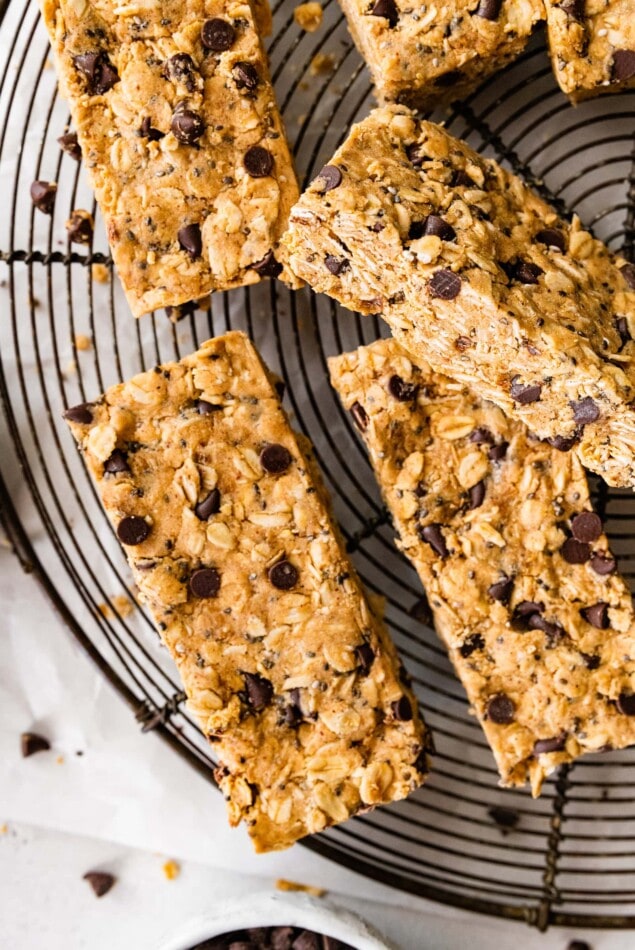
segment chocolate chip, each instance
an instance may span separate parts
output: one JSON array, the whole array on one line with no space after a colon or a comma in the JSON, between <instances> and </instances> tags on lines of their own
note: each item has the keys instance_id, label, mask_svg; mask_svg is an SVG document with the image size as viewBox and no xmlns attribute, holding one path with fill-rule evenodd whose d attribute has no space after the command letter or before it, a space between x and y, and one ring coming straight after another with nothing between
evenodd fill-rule
<instances>
[{"instance_id":1,"label":"chocolate chip","mask_svg":"<svg viewBox=\"0 0 635 950\"><path fill-rule=\"evenodd\" d=\"M488 814L499 827L505 830L510 830L517 826L520 818L518 811L502 806L493 806L488 809Z\"/></svg>"},{"instance_id":2,"label":"chocolate chip","mask_svg":"<svg viewBox=\"0 0 635 950\"><path fill-rule=\"evenodd\" d=\"M158 141L164 137L164 133L152 126L150 117L146 116L142 120L139 131L140 137L146 138L150 141Z\"/></svg>"},{"instance_id":3,"label":"chocolate chip","mask_svg":"<svg viewBox=\"0 0 635 950\"><path fill-rule=\"evenodd\" d=\"M339 167L334 165L325 165L316 177L316 180L323 182L323 193L327 192L336 188L342 183L342 173Z\"/></svg>"},{"instance_id":4,"label":"chocolate chip","mask_svg":"<svg viewBox=\"0 0 635 950\"><path fill-rule=\"evenodd\" d=\"M57 190L57 184L53 182L48 182L40 180L35 180L30 187L30 194L32 202L35 208L47 215L51 215L53 212Z\"/></svg>"},{"instance_id":5,"label":"chocolate chip","mask_svg":"<svg viewBox=\"0 0 635 950\"><path fill-rule=\"evenodd\" d=\"M509 447L509 443L503 440L499 443L491 447L488 451L488 458L493 461L500 461L505 458L507 451Z\"/></svg>"},{"instance_id":6,"label":"chocolate chip","mask_svg":"<svg viewBox=\"0 0 635 950\"><path fill-rule=\"evenodd\" d=\"M243 61L237 61L232 68L232 74L237 88L252 90L256 89L259 83L259 76L257 70L251 63Z\"/></svg>"},{"instance_id":7,"label":"chocolate chip","mask_svg":"<svg viewBox=\"0 0 635 950\"><path fill-rule=\"evenodd\" d=\"M507 604L508 603L514 588L514 579L504 575L500 580L492 584L488 589L488 594L493 599L503 604Z\"/></svg>"},{"instance_id":8,"label":"chocolate chip","mask_svg":"<svg viewBox=\"0 0 635 950\"><path fill-rule=\"evenodd\" d=\"M236 36L236 30L227 20L220 18L214 18L205 21L201 30L201 38L203 46L207 49L214 52L221 52L229 50L235 42Z\"/></svg>"},{"instance_id":9,"label":"chocolate chip","mask_svg":"<svg viewBox=\"0 0 635 950\"><path fill-rule=\"evenodd\" d=\"M581 542L574 538L570 538L565 541L560 550L560 552L565 561L570 564L583 564L589 561L591 554L591 550L589 544Z\"/></svg>"},{"instance_id":10,"label":"chocolate chip","mask_svg":"<svg viewBox=\"0 0 635 950\"><path fill-rule=\"evenodd\" d=\"M606 629L609 627L608 608L608 604L603 602L599 602L595 604L580 610L581 616L591 625L599 629Z\"/></svg>"},{"instance_id":11,"label":"chocolate chip","mask_svg":"<svg viewBox=\"0 0 635 950\"><path fill-rule=\"evenodd\" d=\"M303 718L302 712L296 705L289 704L283 708L283 721L287 726L292 727L299 725Z\"/></svg>"},{"instance_id":12,"label":"chocolate chip","mask_svg":"<svg viewBox=\"0 0 635 950\"><path fill-rule=\"evenodd\" d=\"M482 426L474 429L469 436L469 441L476 444L481 445L481 444L494 445L495 441L495 437L488 428Z\"/></svg>"},{"instance_id":13,"label":"chocolate chip","mask_svg":"<svg viewBox=\"0 0 635 950\"><path fill-rule=\"evenodd\" d=\"M362 431L366 431L369 424L369 418L363 406L357 401L350 407L350 413L354 420L358 428Z\"/></svg>"},{"instance_id":14,"label":"chocolate chip","mask_svg":"<svg viewBox=\"0 0 635 950\"><path fill-rule=\"evenodd\" d=\"M620 351L628 342L632 340L629 329L627 319L624 317L616 317L614 321L616 329L620 337L621 343Z\"/></svg>"},{"instance_id":15,"label":"chocolate chip","mask_svg":"<svg viewBox=\"0 0 635 950\"><path fill-rule=\"evenodd\" d=\"M375 656L374 652L370 644L364 642L364 643L356 647L354 652L358 662L358 665L364 675L366 675L370 672Z\"/></svg>"},{"instance_id":16,"label":"chocolate chip","mask_svg":"<svg viewBox=\"0 0 635 950\"><path fill-rule=\"evenodd\" d=\"M559 451L566 452L570 451L580 440L580 436L576 433L573 435L568 437L557 435L545 440L549 445Z\"/></svg>"},{"instance_id":17,"label":"chocolate chip","mask_svg":"<svg viewBox=\"0 0 635 950\"><path fill-rule=\"evenodd\" d=\"M524 601L520 601L514 609L513 621L522 623L527 629L527 623L529 618L534 615L544 613L545 606L542 602Z\"/></svg>"},{"instance_id":18,"label":"chocolate chip","mask_svg":"<svg viewBox=\"0 0 635 950\"><path fill-rule=\"evenodd\" d=\"M324 263L328 271L335 276L339 276L351 266L347 258L339 258L333 255L325 255Z\"/></svg>"},{"instance_id":19,"label":"chocolate chip","mask_svg":"<svg viewBox=\"0 0 635 950\"><path fill-rule=\"evenodd\" d=\"M488 20L494 21L498 18L502 4L502 0L480 0L479 5L475 12L476 15Z\"/></svg>"},{"instance_id":20,"label":"chocolate chip","mask_svg":"<svg viewBox=\"0 0 635 950\"><path fill-rule=\"evenodd\" d=\"M613 58L611 80L613 82L623 82L635 77L635 50L623 49L614 51Z\"/></svg>"},{"instance_id":21,"label":"chocolate chip","mask_svg":"<svg viewBox=\"0 0 635 950\"><path fill-rule=\"evenodd\" d=\"M130 468L128 462L126 453L120 449L114 449L110 456L104 463L104 473L115 474L125 472L129 472Z\"/></svg>"},{"instance_id":22,"label":"chocolate chip","mask_svg":"<svg viewBox=\"0 0 635 950\"><path fill-rule=\"evenodd\" d=\"M105 52L92 52L73 56L74 67L87 79L89 93L96 95L102 95L111 89L119 80L118 72L109 59Z\"/></svg>"},{"instance_id":23,"label":"chocolate chip","mask_svg":"<svg viewBox=\"0 0 635 950\"><path fill-rule=\"evenodd\" d=\"M435 77L434 81L436 85L441 88L450 88L458 83L464 76L463 72L457 69L455 70L450 70Z\"/></svg>"},{"instance_id":24,"label":"chocolate chip","mask_svg":"<svg viewBox=\"0 0 635 950\"><path fill-rule=\"evenodd\" d=\"M426 235L438 236L441 240L448 241L454 241L456 238L456 233L453 227L442 218L436 215L429 215L426 219L423 226L423 233Z\"/></svg>"},{"instance_id":25,"label":"chocolate chip","mask_svg":"<svg viewBox=\"0 0 635 950\"><path fill-rule=\"evenodd\" d=\"M189 580L189 588L191 593L198 598L204 599L216 597L220 589L221 581L219 572L214 568L201 568L193 572Z\"/></svg>"},{"instance_id":26,"label":"chocolate chip","mask_svg":"<svg viewBox=\"0 0 635 950\"><path fill-rule=\"evenodd\" d=\"M461 280L459 276L446 268L436 271L428 283L431 295L436 298L447 300L451 300L456 298L460 292L461 288Z\"/></svg>"},{"instance_id":27,"label":"chocolate chip","mask_svg":"<svg viewBox=\"0 0 635 950\"><path fill-rule=\"evenodd\" d=\"M536 755L551 753L564 750L566 745L566 733L563 733L556 737L537 740L534 744L533 750L533 754Z\"/></svg>"},{"instance_id":28,"label":"chocolate chip","mask_svg":"<svg viewBox=\"0 0 635 950\"><path fill-rule=\"evenodd\" d=\"M68 132L59 137L57 141L64 152L72 158L78 161L81 160L82 154L81 147L78 142L77 133L73 132Z\"/></svg>"},{"instance_id":29,"label":"chocolate chip","mask_svg":"<svg viewBox=\"0 0 635 950\"><path fill-rule=\"evenodd\" d=\"M635 264L631 263L627 263L621 266L620 271L630 289L635 290Z\"/></svg>"},{"instance_id":30,"label":"chocolate chip","mask_svg":"<svg viewBox=\"0 0 635 950\"><path fill-rule=\"evenodd\" d=\"M197 72L195 64L191 56L185 53L177 53L167 60L165 68L166 78L177 84L185 85L188 91L192 92L195 88L195 83L194 78Z\"/></svg>"},{"instance_id":31,"label":"chocolate chip","mask_svg":"<svg viewBox=\"0 0 635 950\"><path fill-rule=\"evenodd\" d=\"M527 627L530 629L536 629L545 633L548 646L552 647L565 637L565 632L562 626L558 622L549 621L539 613L532 613L527 619Z\"/></svg>"},{"instance_id":32,"label":"chocolate chip","mask_svg":"<svg viewBox=\"0 0 635 950\"><path fill-rule=\"evenodd\" d=\"M545 228L536 233L534 240L538 242L546 245L551 248L556 248L562 252L565 252L566 248L566 238L562 231L554 228Z\"/></svg>"},{"instance_id":33,"label":"chocolate chip","mask_svg":"<svg viewBox=\"0 0 635 950\"><path fill-rule=\"evenodd\" d=\"M173 115L171 122L171 130L178 141L184 144L190 145L194 145L203 134L205 130L205 124L201 116L197 113L191 110L177 108Z\"/></svg>"},{"instance_id":34,"label":"chocolate chip","mask_svg":"<svg viewBox=\"0 0 635 950\"><path fill-rule=\"evenodd\" d=\"M437 523L433 523L425 526L418 527L418 533L422 540L426 541L439 556L444 558L448 556L449 552L443 534L441 525Z\"/></svg>"},{"instance_id":35,"label":"chocolate chip","mask_svg":"<svg viewBox=\"0 0 635 950\"><path fill-rule=\"evenodd\" d=\"M272 251L269 251L261 260L250 265L251 269L255 270L261 277L272 278L279 276L283 269L283 265L277 261Z\"/></svg>"},{"instance_id":36,"label":"chocolate chip","mask_svg":"<svg viewBox=\"0 0 635 950\"><path fill-rule=\"evenodd\" d=\"M398 700L391 703L391 709L395 720L404 722L413 720L413 713L411 703L407 696L403 695Z\"/></svg>"},{"instance_id":37,"label":"chocolate chip","mask_svg":"<svg viewBox=\"0 0 635 950\"><path fill-rule=\"evenodd\" d=\"M38 734L30 732L25 732L21 734L21 753L23 758L25 758L42 751L46 751L51 748L50 743L46 738Z\"/></svg>"},{"instance_id":38,"label":"chocolate chip","mask_svg":"<svg viewBox=\"0 0 635 950\"><path fill-rule=\"evenodd\" d=\"M582 426L596 421L600 415L600 409L591 397L586 397L577 401L570 401L570 406L573 412L574 420L578 425Z\"/></svg>"},{"instance_id":39,"label":"chocolate chip","mask_svg":"<svg viewBox=\"0 0 635 950\"><path fill-rule=\"evenodd\" d=\"M545 272L539 266L531 262L527 262L520 259L513 265L513 275L516 280L527 285L537 285L539 276Z\"/></svg>"},{"instance_id":40,"label":"chocolate chip","mask_svg":"<svg viewBox=\"0 0 635 950\"><path fill-rule=\"evenodd\" d=\"M468 658L477 650L483 650L485 646L485 642L483 638L480 634L472 634L466 638L459 648L459 652L463 658Z\"/></svg>"},{"instance_id":41,"label":"chocolate chip","mask_svg":"<svg viewBox=\"0 0 635 950\"><path fill-rule=\"evenodd\" d=\"M418 388L416 384L411 383L407 383L399 376L395 374L391 376L388 382L388 389L391 395L397 400L401 402L409 402L414 400L417 396Z\"/></svg>"},{"instance_id":42,"label":"chocolate chip","mask_svg":"<svg viewBox=\"0 0 635 950\"><path fill-rule=\"evenodd\" d=\"M568 16L577 21L580 22L584 19L584 0L562 0L558 7L565 12Z\"/></svg>"},{"instance_id":43,"label":"chocolate chip","mask_svg":"<svg viewBox=\"0 0 635 950\"><path fill-rule=\"evenodd\" d=\"M635 694L631 694L621 693L618 698L617 703L618 710L623 714L627 716L635 716Z\"/></svg>"},{"instance_id":44,"label":"chocolate chip","mask_svg":"<svg viewBox=\"0 0 635 950\"><path fill-rule=\"evenodd\" d=\"M603 576L609 575L613 573L617 570L617 563L615 558L610 555L596 552L591 555L590 565L596 574Z\"/></svg>"},{"instance_id":45,"label":"chocolate chip","mask_svg":"<svg viewBox=\"0 0 635 950\"><path fill-rule=\"evenodd\" d=\"M293 460L292 456L285 446L273 443L265 446L260 454L260 462L264 470L269 473L278 475L284 473L290 466Z\"/></svg>"},{"instance_id":46,"label":"chocolate chip","mask_svg":"<svg viewBox=\"0 0 635 950\"><path fill-rule=\"evenodd\" d=\"M530 404L540 400L542 387L541 383L532 383L526 384L522 382L520 376L516 376L512 379L510 393L511 397L519 404L524 405Z\"/></svg>"},{"instance_id":47,"label":"chocolate chip","mask_svg":"<svg viewBox=\"0 0 635 950\"><path fill-rule=\"evenodd\" d=\"M602 522L599 516L594 512L584 511L572 517L571 524L571 528L574 538L578 541L589 543L596 541L602 535Z\"/></svg>"},{"instance_id":48,"label":"chocolate chip","mask_svg":"<svg viewBox=\"0 0 635 950\"><path fill-rule=\"evenodd\" d=\"M253 146L245 153L243 161L245 169L251 177L259 178L269 176L272 170L274 162L273 157L267 149L261 146Z\"/></svg>"},{"instance_id":49,"label":"chocolate chip","mask_svg":"<svg viewBox=\"0 0 635 950\"><path fill-rule=\"evenodd\" d=\"M202 521L207 521L211 515L219 513L220 507L221 498L219 488L213 488L204 499L195 506L194 511L197 518Z\"/></svg>"},{"instance_id":50,"label":"chocolate chip","mask_svg":"<svg viewBox=\"0 0 635 950\"><path fill-rule=\"evenodd\" d=\"M483 503L486 493L485 482L482 480L469 489L469 510L474 510L480 507Z\"/></svg>"},{"instance_id":51,"label":"chocolate chip","mask_svg":"<svg viewBox=\"0 0 635 950\"><path fill-rule=\"evenodd\" d=\"M83 875L83 879L89 883L96 897L100 898L110 891L117 879L111 874L104 872L91 871Z\"/></svg>"},{"instance_id":52,"label":"chocolate chip","mask_svg":"<svg viewBox=\"0 0 635 950\"><path fill-rule=\"evenodd\" d=\"M424 236L425 232L425 219L421 220L416 220L411 222L409 228L407 239L410 241L417 240Z\"/></svg>"},{"instance_id":53,"label":"chocolate chip","mask_svg":"<svg viewBox=\"0 0 635 950\"><path fill-rule=\"evenodd\" d=\"M433 621L432 614L428 600L426 596L423 596L411 606L408 612L412 618L426 625L431 626Z\"/></svg>"},{"instance_id":54,"label":"chocolate chip","mask_svg":"<svg viewBox=\"0 0 635 950\"><path fill-rule=\"evenodd\" d=\"M428 160L427 156L422 150L422 146L417 143L415 143L405 147L406 154L410 162L416 167L421 167L422 163Z\"/></svg>"},{"instance_id":55,"label":"chocolate chip","mask_svg":"<svg viewBox=\"0 0 635 950\"><path fill-rule=\"evenodd\" d=\"M93 416L90 404L84 403L67 409L63 414L63 418L70 422L81 424L90 424L93 420Z\"/></svg>"},{"instance_id":56,"label":"chocolate chip","mask_svg":"<svg viewBox=\"0 0 635 950\"><path fill-rule=\"evenodd\" d=\"M281 560L272 566L269 570L268 574L270 582L277 588L281 590L290 590L294 588L298 582L299 578L299 573L296 567L287 560Z\"/></svg>"},{"instance_id":57,"label":"chocolate chip","mask_svg":"<svg viewBox=\"0 0 635 950\"><path fill-rule=\"evenodd\" d=\"M117 527L116 532L119 539L123 544L132 546L141 544L148 538L151 532L151 528L143 517L136 516L127 516L120 521Z\"/></svg>"},{"instance_id":58,"label":"chocolate chip","mask_svg":"<svg viewBox=\"0 0 635 950\"><path fill-rule=\"evenodd\" d=\"M395 0L377 0L371 10L371 15L385 18L389 21L389 25L392 29L397 25L399 18L399 12L395 2Z\"/></svg>"},{"instance_id":59,"label":"chocolate chip","mask_svg":"<svg viewBox=\"0 0 635 950\"><path fill-rule=\"evenodd\" d=\"M601 659L600 655L596 654L588 654L581 652L580 654L584 661L585 665L588 670L593 671L598 669L601 663Z\"/></svg>"},{"instance_id":60,"label":"chocolate chip","mask_svg":"<svg viewBox=\"0 0 635 950\"><path fill-rule=\"evenodd\" d=\"M515 713L515 705L511 698L504 693L500 693L493 696L488 700L486 708L486 718L496 724L509 724L514 721Z\"/></svg>"},{"instance_id":61,"label":"chocolate chip","mask_svg":"<svg viewBox=\"0 0 635 950\"><path fill-rule=\"evenodd\" d=\"M193 260L199 259L202 254L202 236L199 224L190 224L179 229L177 237L181 249L185 251L190 257Z\"/></svg>"},{"instance_id":62,"label":"chocolate chip","mask_svg":"<svg viewBox=\"0 0 635 950\"><path fill-rule=\"evenodd\" d=\"M74 243L85 244L90 244L93 234L93 223L92 216L87 212L79 210L72 212L70 218L66 223L66 228L70 241Z\"/></svg>"},{"instance_id":63,"label":"chocolate chip","mask_svg":"<svg viewBox=\"0 0 635 950\"><path fill-rule=\"evenodd\" d=\"M273 697L274 691L272 683L268 680L258 674L246 672L243 675L245 683L249 705L256 711L260 711L270 704Z\"/></svg>"},{"instance_id":64,"label":"chocolate chip","mask_svg":"<svg viewBox=\"0 0 635 950\"><path fill-rule=\"evenodd\" d=\"M206 416L223 410L223 406L211 403L202 399L198 399L195 404L199 415Z\"/></svg>"},{"instance_id":65,"label":"chocolate chip","mask_svg":"<svg viewBox=\"0 0 635 950\"><path fill-rule=\"evenodd\" d=\"M452 180L452 187L477 187L476 183L463 169L455 170Z\"/></svg>"}]
</instances>

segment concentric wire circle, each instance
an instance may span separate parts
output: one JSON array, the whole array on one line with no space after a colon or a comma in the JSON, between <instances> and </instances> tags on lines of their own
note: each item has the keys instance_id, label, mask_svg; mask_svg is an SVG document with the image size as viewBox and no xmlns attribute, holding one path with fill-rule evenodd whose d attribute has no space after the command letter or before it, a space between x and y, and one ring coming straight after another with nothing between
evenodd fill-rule
<instances>
[{"instance_id":1,"label":"concentric wire circle","mask_svg":"<svg viewBox=\"0 0 635 950\"><path fill-rule=\"evenodd\" d=\"M137 607L128 615L119 595L134 603L134 591L126 564L60 415L65 406L91 399L113 383L162 362L180 358L209 337L237 327L250 333L269 364L287 380L287 405L299 427L312 439L353 557L370 591L385 598L388 621L435 734L438 753L429 783L408 801L354 820L307 842L309 847L349 867L407 891L466 908L534 923L624 927L635 925L635 756L631 750L583 760L549 784L538 802L521 791L499 791L493 760L439 641L413 610L422 593L415 574L396 550L366 456L327 382L326 357L371 341L385 331L376 320L349 314L306 289L293 295L280 284L264 284L212 298L211 305L173 325L163 312L133 321L113 271L99 215L91 249L68 245L63 223L73 208L96 209L80 166L60 150L56 141L68 122L67 108L57 93L45 34L35 7L12 3L0 11L0 191L5 207L0 219L0 395L4 410L0 423L0 486L3 522L24 564L35 573L74 634L133 709L143 728L157 728L172 746L212 781L212 755L202 736L183 708L181 684L146 615ZM537 37L518 61L444 116L449 130L513 168L565 213L574 212L614 249L633 250L635 203L635 98L628 94L608 96L572 109L554 85L542 37ZM302 181L312 178L372 102L368 79L334 0L325 2L323 26L313 34L302 33L293 21L293 0L278 0L270 49L274 80ZM597 484L594 492L625 575L635 579L635 499ZM50 219L32 210L28 186L36 177L59 183L55 211Z\"/></svg>"}]
</instances>

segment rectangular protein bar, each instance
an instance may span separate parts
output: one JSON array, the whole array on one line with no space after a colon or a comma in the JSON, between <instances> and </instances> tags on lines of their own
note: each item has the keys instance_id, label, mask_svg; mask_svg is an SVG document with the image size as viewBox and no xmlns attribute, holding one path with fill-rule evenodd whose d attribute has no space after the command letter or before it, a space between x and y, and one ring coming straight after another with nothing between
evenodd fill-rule
<instances>
[{"instance_id":1,"label":"rectangular protein bar","mask_svg":"<svg viewBox=\"0 0 635 950\"><path fill-rule=\"evenodd\" d=\"M395 340L383 340L330 360L331 380L346 409L350 410L366 444L379 483L400 537L398 544L420 575L441 637L494 752L503 785L521 785L529 780L536 795L549 772L585 753L622 748L635 742L635 619L629 590L617 572L599 516L593 512L585 473L575 453L562 453L532 437L521 423L510 421L497 406L423 364L415 365Z\"/></svg>"},{"instance_id":2,"label":"rectangular protein bar","mask_svg":"<svg viewBox=\"0 0 635 950\"><path fill-rule=\"evenodd\" d=\"M352 36L369 69L380 101L401 103L416 109L427 110L465 96L489 75L502 68L522 52L537 22L545 17L542 0L447 0L441 6L398 0L340 0Z\"/></svg>"},{"instance_id":3,"label":"rectangular protein bar","mask_svg":"<svg viewBox=\"0 0 635 950\"><path fill-rule=\"evenodd\" d=\"M108 390L98 401L70 409L65 414L129 561L137 585L179 669L191 708L219 756L217 777L228 802L230 823L245 821L257 851L279 849L373 805L403 798L425 780L429 738L383 622L373 613L329 513L323 486L302 439L291 430L271 377L245 334L233 332L206 342L195 354L145 373Z\"/></svg>"},{"instance_id":4,"label":"rectangular protein bar","mask_svg":"<svg viewBox=\"0 0 635 950\"><path fill-rule=\"evenodd\" d=\"M631 0L545 0L550 51L555 75L563 91L575 102L603 93L616 92L635 87L635 6Z\"/></svg>"},{"instance_id":5,"label":"rectangular protein bar","mask_svg":"<svg viewBox=\"0 0 635 950\"><path fill-rule=\"evenodd\" d=\"M564 451L576 446L582 462L612 485L635 487L635 343L635 266L611 255L605 246L584 230L576 217L570 226L517 178L432 123L418 120L403 107L379 108L352 130L344 144L293 208L284 244L291 268L315 290L325 292L353 310L381 314L404 347L437 370L461 381Z\"/></svg>"},{"instance_id":6,"label":"rectangular protein bar","mask_svg":"<svg viewBox=\"0 0 635 950\"><path fill-rule=\"evenodd\" d=\"M43 15L52 42L62 93L69 102L85 164L106 224L108 240L132 312L137 316L157 308L177 306L205 295L278 275L296 287L296 283L275 259L276 247L299 191L252 9L246 0L192 0L184 6L176 0L164 0L154 5L114 5L106 0L41 0Z\"/></svg>"}]
</instances>

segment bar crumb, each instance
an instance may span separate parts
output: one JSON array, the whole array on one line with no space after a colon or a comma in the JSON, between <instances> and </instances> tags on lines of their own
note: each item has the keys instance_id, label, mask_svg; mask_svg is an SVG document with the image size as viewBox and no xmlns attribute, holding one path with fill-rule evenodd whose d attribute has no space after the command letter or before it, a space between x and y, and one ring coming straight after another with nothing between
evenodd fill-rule
<instances>
[{"instance_id":1,"label":"bar crumb","mask_svg":"<svg viewBox=\"0 0 635 950\"><path fill-rule=\"evenodd\" d=\"M176 879L180 874L181 869L179 864L175 860L170 859L163 864L162 868L165 878L170 881Z\"/></svg>"},{"instance_id":2,"label":"bar crumb","mask_svg":"<svg viewBox=\"0 0 635 950\"><path fill-rule=\"evenodd\" d=\"M93 263L91 266L91 271L92 279L96 282L105 284L109 282L110 274L109 269L104 263Z\"/></svg>"},{"instance_id":3,"label":"bar crumb","mask_svg":"<svg viewBox=\"0 0 635 950\"><path fill-rule=\"evenodd\" d=\"M322 25L323 13L321 4L317 2L308 2L299 5L294 10L294 19L297 25L303 30L310 33L314 32Z\"/></svg>"},{"instance_id":4,"label":"bar crumb","mask_svg":"<svg viewBox=\"0 0 635 950\"><path fill-rule=\"evenodd\" d=\"M311 885L304 884L284 879L277 879L275 885L278 890L288 892L300 892L307 893L317 898L322 897L327 894L327 889Z\"/></svg>"}]
</instances>

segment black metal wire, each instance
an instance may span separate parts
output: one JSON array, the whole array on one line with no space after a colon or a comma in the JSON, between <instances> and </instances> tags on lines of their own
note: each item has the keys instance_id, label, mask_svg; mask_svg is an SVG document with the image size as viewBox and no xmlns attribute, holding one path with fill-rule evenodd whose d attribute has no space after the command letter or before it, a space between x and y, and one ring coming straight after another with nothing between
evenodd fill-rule
<instances>
[{"instance_id":1,"label":"black metal wire","mask_svg":"<svg viewBox=\"0 0 635 950\"><path fill-rule=\"evenodd\" d=\"M635 800L635 756L629 751L587 758L562 772L537 802L520 790L499 791L492 757L435 633L409 615L422 590L414 573L393 545L393 533L359 440L328 384L326 357L372 340L384 331L377 320L343 313L332 302L303 290L293 295L275 282L212 297L211 308L172 325L161 312L135 322L128 313L100 225L90 249L69 246L62 224L73 207L95 208L81 170L55 143L69 119L46 63L48 44L35 9L0 2L0 31L8 55L0 79L0 162L8 159L13 170L6 198L12 210L0 223L0 279L6 277L7 304L0 327L0 519L24 568L37 578L72 633L131 708L143 731L155 730L212 783L213 753L185 710L178 676L141 608L126 618L112 606L113 594L136 595L126 565L59 414L66 405L91 398L116 381L195 349L204 338L235 327L245 329L288 384L286 401L299 427L313 439L348 546L370 591L385 596L390 627L434 731L438 749L429 784L411 799L345 824L305 843L314 851L393 886L460 907L527 922L542 929L550 925L626 927L635 925ZM517 62L443 117L450 130L509 165L566 216L576 210L612 247L632 257L635 215L635 100L626 93L571 109L553 83L542 38L537 38ZM336 0L324 4L324 25L317 34L302 34L294 24L291 0L278 0L270 51L273 75L302 182L311 179L372 102L366 72L350 40ZM626 575L635 580L635 498L594 481L594 496ZM59 181L58 202L50 221L31 209L27 187L36 176ZM515 810L519 818L514 830L499 828L489 814L496 805ZM324 50L334 55L334 71L312 76L310 60ZM91 280L92 264L106 264L109 280L102 288ZM78 350L76 333L92 337L92 351Z\"/></svg>"}]
</instances>

